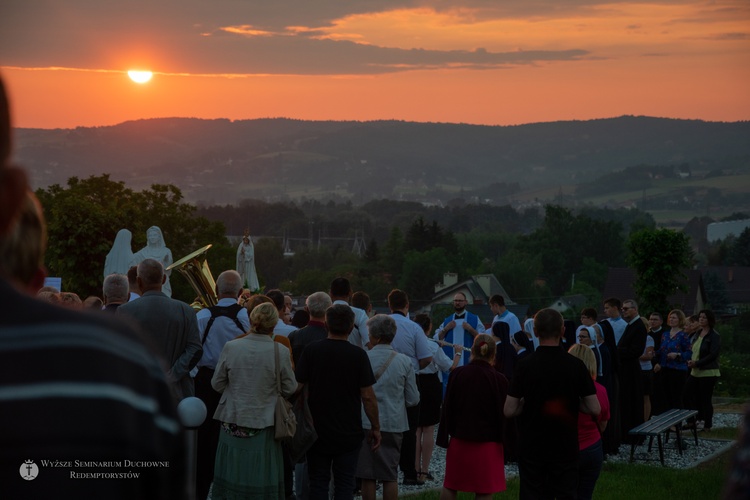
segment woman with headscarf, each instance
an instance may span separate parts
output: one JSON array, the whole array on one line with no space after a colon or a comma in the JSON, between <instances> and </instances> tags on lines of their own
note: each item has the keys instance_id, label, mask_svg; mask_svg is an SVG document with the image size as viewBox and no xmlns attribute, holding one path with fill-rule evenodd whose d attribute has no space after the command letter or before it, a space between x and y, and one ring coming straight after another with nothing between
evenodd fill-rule
<instances>
[{"instance_id":1,"label":"woman with headscarf","mask_svg":"<svg viewBox=\"0 0 750 500\"><path fill-rule=\"evenodd\" d=\"M132 237L132 233L126 229L120 229L116 236L112 247L105 260L104 269L104 278L112 274L127 274L133 260L134 256L131 245Z\"/></svg>"},{"instance_id":2,"label":"woman with headscarf","mask_svg":"<svg viewBox=\"0 0 750 500\"><path fill-rule=\"evenodd\" d=\"M272 340L273 330L278 320L278 313L274 304L264 303L254 308L250 315L251 330L247 336L227 342L222 351L212 381L212 387L223 395L213 417L221 422L222 426L216 456L212 496L213 500L238 499L285 499L283 458L281 444L274 436L274 411L277 398L291 396L297 387L288 349ZM277 384L277 371L281 380Z\"/></svg>"},{"instance_id":3,"label":"woman with headscarf","mask_svg":"<svg viewBox=\"0 0 750 500\"><path fill-rule=\"evenodd\" d=\"M161 263L164 269L166 280L162 287L162 292L170 298L172 292L169 277L172 271L167 269L173 262L172 254L170 249L166 247L161 229L157 226L152 226L146 231L147 241L147 245L136 253L133 257L133 265L136 265L146 259L154 259Z\"/></svg>"},{"instance_id":4,"label":"woman with headscarf","mask_svg":"<svg viewBox=\"0 0 750 500\"><path fill-rule=\"evenodd\" d=\"M508 389L508 382L504 375L493 367L496 348L492 336L480 334L475 337L471 352L471 362L452 371L449 377L440 424L438 442L442 445L450 438L446 455L446 468L441 500L456 499L458 491L474 492L476 497L489 500L495 492L505 491L506 486L505 479L503 437L505 418L503 411Z\"/></svg>"}]
</instances>

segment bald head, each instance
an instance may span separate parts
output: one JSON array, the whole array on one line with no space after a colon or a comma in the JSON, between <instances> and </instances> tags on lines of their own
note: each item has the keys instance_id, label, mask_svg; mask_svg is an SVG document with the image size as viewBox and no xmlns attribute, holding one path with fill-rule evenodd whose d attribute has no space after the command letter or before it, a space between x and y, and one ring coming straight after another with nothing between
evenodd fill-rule
<instances>
[{"instance_id":1,"label":"bald head","mask_svg":"<svg viewBox=\"0 0 750 500\"><path fill-rule=\"evenodd\" d=\"M242 279L239 273L233 270L228 270L221 273L216 280L217 295L219 299L228 298L237 299L242 291Z\"/></svg>"},{"instance_id":2,"label":"bald head","mask_svg":"<svg viewBox=\"0 0 750 500\"><path fill-rule=\"evenodd\" d=\"M153 259L146 259L139 264L138 263L137 274L137 279L139 287L142 292L151 291L161 291L163 283L164 283L166 278L162 264L158 261Z\"/></svg>"}]
</instances>

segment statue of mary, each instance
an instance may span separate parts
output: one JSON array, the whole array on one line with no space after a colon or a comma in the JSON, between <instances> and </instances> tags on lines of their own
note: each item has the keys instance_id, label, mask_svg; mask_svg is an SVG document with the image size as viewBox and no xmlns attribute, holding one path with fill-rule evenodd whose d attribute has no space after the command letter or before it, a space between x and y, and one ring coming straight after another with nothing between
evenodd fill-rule
<instances>
[{"instance_id":1,"label":"statue of mary","mask_svg":"<svg viewBox=\"0 0 750 500\"><path fill-rule=\"evenodd\" d=\"M236 269L242 278L242 282L249 289L254 291L260 289L260 287L254 263L254 246L248 233L246 233L237 250L236 261Z\"/></svg>"},{"instance_id":2,"label":"statue of mary","mask_svg":"<svg viewBox=\"0 0 750 500\"><path fill-rule=\"evenodd\" d=\"M156 226L152 226L146 231L147 239L147 245L136 253L133 258L133 264L137 265L147 258L154 259L162 263L165 270L166 280L162 288L162 292L171 298L171 287L169 279L170 272L165 269L173 263L172 253L170 249L166 247L161 229Z\"/></svg>"},{"instance_id":3,"label":"statue of mary","mask_svg":"<svg viewBox=\"0 0 750 500\"><path fill-rule=\"evenodd\" d=\"M105 260L104 269L104 277L114 274L127 274L128 270L132 264L134 256L131 246L132 234L128 229L120 229L116 236L112 247Z\"/></svg>"}]
</instances>

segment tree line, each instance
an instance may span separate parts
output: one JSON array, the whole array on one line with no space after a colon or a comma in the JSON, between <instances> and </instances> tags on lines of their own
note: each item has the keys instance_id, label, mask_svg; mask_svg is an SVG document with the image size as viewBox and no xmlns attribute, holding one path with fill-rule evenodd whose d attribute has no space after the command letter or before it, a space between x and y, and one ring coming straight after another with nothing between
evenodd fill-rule
<instances>
[{"instance_id":1,"label":"tree line","mask_svg":"<svg viewBox=\"0 0 750 500\"><path fill-rule=\"evenodd\" d=\"M366 291L376 303L382 303L392 287L405 289L414 302L429 300L445 272L457 273L460 281L476 274L494 273L514 301L542 308L562 294L582 293L591 305L598 305L608 268L631 264L641 276L646 268L664 269L668 259L677 276L692 263L688 236L657 227L649 214L637 210L586 208L574 210L554 205L520 211L507 207L468 204L450 207L426 207L418 203L377 200L357 207L351 203L269 203L249 199L235 206L196 207L183 201L181 191L173 185L157 185L137 192L103 175L80 179L73 176L65 186L55 185L37 191L48 222L49 242L45 263L50 275L63 277L63 287L80 295L100 294L104 260L119 229L128 228L133 234L133 251L145 245L146 228L159 225L175 260L210 243L208 260L215 274L234 267L236 246L228 241L227 235L240 235L248 227L255 238L256 265L262 285L302 295L327 289L334 276L348 276L355 289ZM291 256L284 256L283 235L309 237L311 229L342 237L321 245L299 244ZM668 296L678 284L660 282L654 295L649 295L650 278L639 292L649 305L658 306L659 294ZM190 302L195 294L183 278L172 277L174 297ZM351 251L354 233L365 234L366 250L359 255ZM667 243L670 252L653 250L662 243Z\"/></svg>"}]
</instances>

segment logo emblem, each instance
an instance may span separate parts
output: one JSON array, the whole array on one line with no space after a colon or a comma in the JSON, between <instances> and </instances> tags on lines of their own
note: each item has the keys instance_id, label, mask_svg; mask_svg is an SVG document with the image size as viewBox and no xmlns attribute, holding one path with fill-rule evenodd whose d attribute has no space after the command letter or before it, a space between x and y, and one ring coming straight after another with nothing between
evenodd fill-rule
<instances>
[{"instance_id":1,"label":"logo emblem","mask_svg":"<svg viewBox=\"0 0 750 500\"><path fill-rule=\"evenodd\" d=\"M34 480L38 476L39 470L38 466L31 460L26 460L21 466L19 470L20 474L22 478L28 481Z\"/></svg>"}]
</instances>

